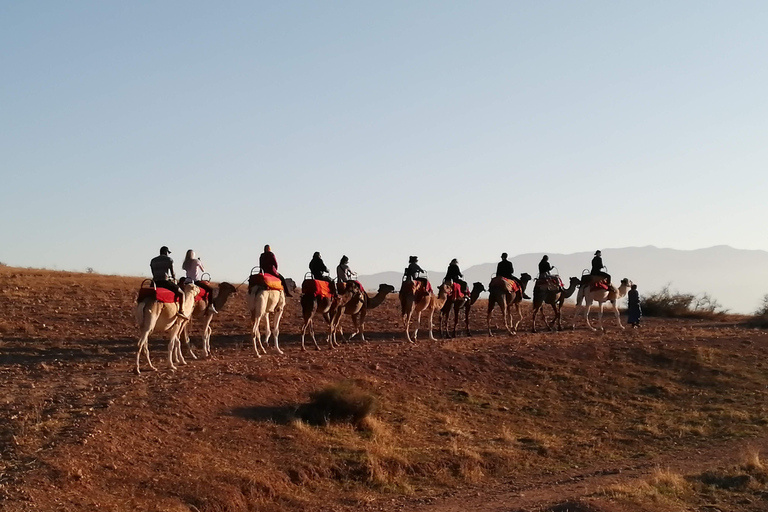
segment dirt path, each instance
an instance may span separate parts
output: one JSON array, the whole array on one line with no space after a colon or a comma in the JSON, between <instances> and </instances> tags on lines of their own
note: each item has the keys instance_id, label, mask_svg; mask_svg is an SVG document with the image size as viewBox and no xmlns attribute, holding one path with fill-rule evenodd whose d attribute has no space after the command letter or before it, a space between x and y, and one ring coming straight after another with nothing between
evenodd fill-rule
<instances>
[{"instance_id":1,"label":"dirt path","mask_svg":"<svg viewBox=\"0 0 768 512\"><path fill-rule=\"evenodd\" d=\"M374 505L371 510L398 510L404 512L463 512L472 511L495 512L544 512L559 504L574 502L615 484L626 483L648 477L657 469L669 470L684 475L698 473L716 468L733 466L741 461L746 454L753 452L768 453L768 436L757 438L735 440L715 445L702 443L701 447L692 450L673 452L653 460L636 461L625 460L612 464L603 463L593 467L575 469L546 476L533 477L525 481L513 481L484 488L480 487L441 498L418 499L400 502L393 508L391 503L385 507ZM598 499L593 502L596 512L644 511L643 507L615 503ZM708 510L720 510L714 506ZM582 512L580 509L569 512Z\"/></svg>"}]
</instances>

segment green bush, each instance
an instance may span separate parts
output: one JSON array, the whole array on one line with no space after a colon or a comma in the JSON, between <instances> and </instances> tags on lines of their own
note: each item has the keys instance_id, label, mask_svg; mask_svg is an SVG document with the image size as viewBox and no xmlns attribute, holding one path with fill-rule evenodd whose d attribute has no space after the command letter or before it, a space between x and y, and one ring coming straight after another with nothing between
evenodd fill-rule
<instances>
[{"instance_id":1,"label":"green bush","mask_svg":"<svg viewBox=\"0 0 768 512\"><path fill-rule=\"evenodd\" d=\"M651 316L673 318L700 318L705 319L718 317L726 314L727 310L723 309L721 305L708 294L704 293L697 295L686 293L672 292L668 285L659 291L646 296L641 299L641 308L644 316Z\"/></svg>"}]
</instances>

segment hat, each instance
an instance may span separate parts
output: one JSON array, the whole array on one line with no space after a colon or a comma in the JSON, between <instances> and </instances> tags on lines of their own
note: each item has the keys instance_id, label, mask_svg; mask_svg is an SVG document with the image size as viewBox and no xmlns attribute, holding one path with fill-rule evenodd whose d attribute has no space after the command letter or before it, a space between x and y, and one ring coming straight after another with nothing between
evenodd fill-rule
<instances>
[{"instance_id":1,"label":"hat","mask_svg":"<svg viewBox=\"0 0 768 512\"><path fill-rule=\"evenodd\" d=\"M455 258L451 260L451 264L458 264L458 260Z\"/></svg>"},{"instance_id":2,"label":"hat","mask_svg":"<svg viewBox=\"0 0 768 512\"><path fill-rule=\"evenodd\" d=\"M409 259L409 263L413 263L417 262L418 258L417 256L410 256Z\"/></svg>"},{"instance_id":3,"label":"hat","mask_svg":"<svg viewBox=\"0 0 768 512\"><path fill-rule=\"evenodd\" d=\"M167 246L162 246L160 249L160 254L170 254L171 252Z\"/></svg>"},{"instance_id":4,"label":"hat","mask_svg":"<svg viewBox=\"0 0 768 512\"><path fill-rule=\"evenodd\" d=\"M597 255L601 255L601 251L599 250L597 250L594 255L597 256Z\"/></svg>"}]
</instances>

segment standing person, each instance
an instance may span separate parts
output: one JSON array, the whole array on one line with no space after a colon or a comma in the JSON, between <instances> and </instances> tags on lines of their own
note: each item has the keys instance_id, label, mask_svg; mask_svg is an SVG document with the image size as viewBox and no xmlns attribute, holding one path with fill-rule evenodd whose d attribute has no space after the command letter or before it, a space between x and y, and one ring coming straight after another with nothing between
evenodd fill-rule
<instances>
[{"instance_id":1,"label":"standing person","mask_svg":"<svg viewBox=\"0 0 768 512\"><path fill-rule=\"evenodd\" d=\"M339 264L336 269L337 276L337 280L338 284L345 283L352 280L354 274L351 270L348 264L349 258L344 254L341 259Z\"/></svg>"},{"instance_id":2,"label":"standing person","mask_svg":"<svg viewBox=\"0 0 768 512\"><path fill-rule=\"evenodd\" d=\"M600 276L606 279L609 286L611 286L611 276L607 273L603 271L604 266L603 263L600 250L597 250L595 253L591 263L591 269L590 274L593 275Z\"/></svg>"},{"instance_id":3,"label":"standing person","mask_svg":"<svg viewBox=\"0 0 768 512\"><path fill-rule=\"evenodd\" d=\"M457 259L453 258L451 261L447 269L446 276L445 274L444 282L450 280L456 283L460 284L461 289L463 293L468 294L468 286L466 281L462 279L464 277L460 270Z\"/></svg>"},{"instance_id":4,"label":"standing person","mask_svg":"<svg viewBox=\"0 0 768 512\"><path fill-rule=\"evenodd\" d=\"M259 266L262 273L269 274L280 279L286 296L290 297L292 296L286 283L285 279L278 271L278 264L275 256L269 244L264 246L264 251L259 258Z\"/></svg>"},{"instance_id":5,"label":"standing person","mask_svg":"<svg viewBox=\"0 0 768 512\"><path fill-rule=\"evenodd\" d=\"M522 290L522 284L519 279L514 276L514 268L512 262L508 260L508 255L505 251L501 256L501 261L497 265L496 275L501 277L515 281ZM531 299L527 294L523 293L523 298L526 299Z\"/></svg>"},{"instance_id":6,"label":"standing person","mask_svg":"<svg viewBox=\"0 0 768 512\"><path fill-rule=\"evenodd\" d=\"M539 278L544 278L550 276L550 273L553 268L549 262L548 255L544 255L542 259L538 264L539 274Z\"/></svg>"},{"instance_id":7,"label":"standing person","mask_svg":"<svg viewBox=\"0 0 768 512\"><path fill-rule=\"evenodd\" d=\"M174 292L175 295L179 302L179 306L177 316L186 320L190 319L183 313L184 294L177 284L175 283L176 279L173 267L173 260L169 255L171 252L167 246L160 247L160 254L150 261L150 266L154 282L157 287L161 287Z\"/></svg>"},{"instance_id":8,"label":"standing person","mask_svg":"<svg viewBox=\"0 0 768 512\"><path fill-rule=\"evenodd\" d=\"M637 285L631 284L631 289L628 293L628 323L634 327L632 328L638 328L640 324L640 320L642 316L640 304L639 294L637 290Z\"/></svg>"},{"instance_id":9,"label":"standing person","mask_svg":"<svg viewBox=\"0 0 768 512\"><path fill-rule=\"evenodd\" d=\"M315 252L309 264L309 268L312 275L313 279L323 281L329 282L331 291L336 296L336 288L335 284L330 276L329 270L323 261L319 252Z\"/></svg>"},{"instance_id":10,"label":"standing person","mask_svg":"<svg viewBox=\"0 0 768 512\"><path fill-rule=\"evenodd\" d=\"M185 281L194 283L197 286L205 290L208 294L208 309L215 314L219 314L213 303L213 288L207 283L201 280L202 275L205 271L200 259L196 257L195 252L191 249L186 252L184 263L183 261L182 269L186 271L186 276Z\"/></svg>"}]
</instances>

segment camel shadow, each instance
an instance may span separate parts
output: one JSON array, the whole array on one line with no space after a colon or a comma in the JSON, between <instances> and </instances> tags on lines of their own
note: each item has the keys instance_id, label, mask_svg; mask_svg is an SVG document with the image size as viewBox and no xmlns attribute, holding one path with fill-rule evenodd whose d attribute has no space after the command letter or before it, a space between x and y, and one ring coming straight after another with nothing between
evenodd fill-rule
<instances>
[{"instance_id":1,"label":"camel shadow","mask_svg":"<svg viewBox=\"0 0 768 512\"><path fill-rule=\"evenodd\" d=\"M262 406L240 407L235 408L230 411L230 415L244 419L264 423L273 423L281 425L288 425L293 419L298 417L299 405L284 405L282 406Z\"/></svg>"}]
</instances>

